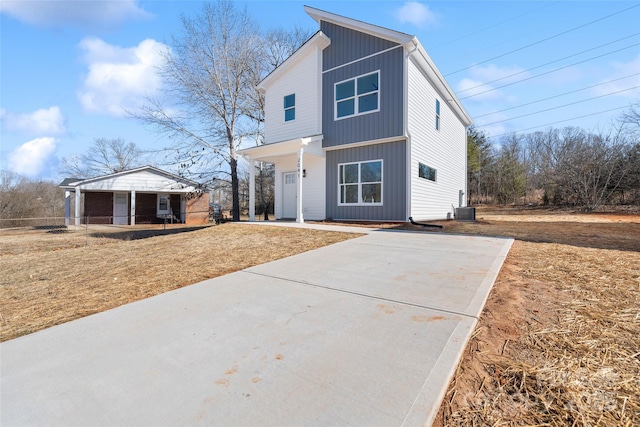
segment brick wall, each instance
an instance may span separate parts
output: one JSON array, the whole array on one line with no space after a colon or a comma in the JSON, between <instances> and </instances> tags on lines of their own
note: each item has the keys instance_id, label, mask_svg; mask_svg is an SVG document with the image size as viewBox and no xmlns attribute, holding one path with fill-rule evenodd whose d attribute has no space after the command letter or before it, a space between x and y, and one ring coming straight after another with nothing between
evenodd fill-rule
<instances>
[{"instance_id":1,"label":"brick wall","mask_svg":"<svg viewBox=\"0 0 640 427\"><path fill-rule=\"evenodd\" d=\"M84 195L84 216L86 217L89 224L112 224L113 208L113 193L109 192L86 192Z\"/></svg>"},{"instance_id":2,"label":"brick wall","mask_svg":"<svg viewBox=\"0 0 640 427\"><path fill-rule=\"evenodd\" d=\"M199 195L186 195L186 219L185 224L190 225L194 225L207 224L209 221L209 193L204 193Z\"/></svg>"}]
</instances>

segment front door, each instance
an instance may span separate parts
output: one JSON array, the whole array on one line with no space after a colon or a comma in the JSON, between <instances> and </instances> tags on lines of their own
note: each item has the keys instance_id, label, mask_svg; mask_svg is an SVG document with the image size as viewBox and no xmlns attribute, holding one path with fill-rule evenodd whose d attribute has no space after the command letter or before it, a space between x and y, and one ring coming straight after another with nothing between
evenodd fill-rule
<instances>
[{"instance_id":1,"label":"front door","mask_svg":"<svg viewBox=\"0 0 640 427\"><path fill-rule=\"evenodd\" d=\"M118 225L128 225L128 197L127 193L114 193L114 201L113 220L113 224Z\"/></svg>"},{"instance_id":2,"label":"front door","mask_svg":"<svg viewBox=\"0 0 640 427\"><path fill-rule=\"evenodd\" d=\"M283 208L282 217L285 218L296 219L297 206L296 193L297 195L296 180L297 172L284 172L283 175Z\"/></svg>"}]
</instances>

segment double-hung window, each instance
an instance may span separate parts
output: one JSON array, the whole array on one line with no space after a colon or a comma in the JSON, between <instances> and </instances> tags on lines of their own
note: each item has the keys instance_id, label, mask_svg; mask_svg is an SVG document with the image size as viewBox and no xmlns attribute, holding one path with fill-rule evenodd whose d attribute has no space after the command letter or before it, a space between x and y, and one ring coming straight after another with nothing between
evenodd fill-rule
<instances>
[{"instance_id":1,"label":"double-hung window","mask_svg":"<svg viewBox=\"0 0 640 427\"><path fill-rule=\"evenodd\" d=\"M339 205L382 205L382 199L383 163L381 159L373 161L339 164Z\"/></svg>"},{"instance_id":2,"label":"double-hung window","mask_svg":"<svg viewBox=\"0 0 640 427\"><path fill-rule=\"evenodd\" d=\"M436 100L436 109L435 126L436 130L439 130L440 128L440 102L437 98Z\"/></svg>"},{"instance_id":3,"label":"double-hung window","mask_svg":"<svg viewBox=\"0 0 640 427\"><path fill-rule=\"evenodd\" d=\"M284 97L284 121L286 122L295 120L295 94L291 94Z\"/></svg>"},{"instance_id":4,"label":"double-hung window","mask_svg":"<svg viewBox=\"0 0 640 427\"><path fill-rule=\"evenodd\" d=\"M378 71L346 80L335 84L334 95L335 104L334 106L335 120L363 114L379 111L379 71Z\"/></svg>"}]
</instances>

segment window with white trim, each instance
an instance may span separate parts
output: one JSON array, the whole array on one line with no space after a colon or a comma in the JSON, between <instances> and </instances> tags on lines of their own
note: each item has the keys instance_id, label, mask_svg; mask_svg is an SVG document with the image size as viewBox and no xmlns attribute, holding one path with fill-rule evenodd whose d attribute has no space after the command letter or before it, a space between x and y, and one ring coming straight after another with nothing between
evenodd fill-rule
<instances>
[{"instance_id":1,"label":"window with white trim","mask_svg":"<svg viewBox=\"0 0 640 427\"><path fill-rule=\"evenodd\" d=\"M339 205L382 205L382 198L383 164L382 160L339 164L338 169L339 173L338 188L339 193L338 202Z\"/></svg>"},{"instance_id":2,"label":"window with white trim","mask_svg":"<svg viewBox=\"0 0 640 427\"><path fill-rule=\"evenodd\" d=\"M284 122L296 120L295 119L295 94L291 94L284 97Z\"/></svg>"},{"instance_id":3,"label":"window with white trim","mask_svg":"<svg viewBox=\"0 0 640 427\"><path fill-rule=\"evenodd\" d=\"M437 98L436 100L436 109L435 126L436 130L439 130L440 128L440 102Z\"/></svg>"},{"instance_id":4,"label":"window with white trim","mask_svg":"<svg viewBox=\"0 0 640 427\"><path fill-rule=\"evenodd\" d=\"M380 72L376 71L334 84L334 118L335 120L379 111L379 76Z\"/></svg>"},{"instance_id":5,"label":"window with white trim","mask_svg":"<svg viewBox=\"0 0 640 427\"><path fill-rule=\"evenodd\" d=\"M157 214L169 214L170 212L169 196L167 195L158 195L157 202Z\"/></svg>"},{"instance_id":6,"label":"window with white trim","mask_svg":"<svg viewBox=\"0 0 640 427\"><path fill-rule=\"evenodd\" d=\"M421 163L419 163L418 173L419 177L432 181L436 182L436 176L437 172L436 169L430 167Z\"/></svg>"}]
</instances>

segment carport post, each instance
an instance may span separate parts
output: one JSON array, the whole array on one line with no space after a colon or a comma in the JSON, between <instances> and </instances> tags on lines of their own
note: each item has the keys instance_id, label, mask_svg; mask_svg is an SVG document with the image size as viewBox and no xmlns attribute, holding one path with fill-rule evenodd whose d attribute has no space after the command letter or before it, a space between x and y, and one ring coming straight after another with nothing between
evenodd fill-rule
<instances>
[{"instance_id":1,"label":"carport post","mask_svg":"<svg viewBox=\"0 0 640 427\"><path fill-rule=\"evenodd\" d=\"M255 221L255 175L256 163L252 158L247 158L249 165L250 172L249 183L249 221Z\"/></svg>"},{"instance_id":2,"label":"carport post","mask_svg":"<svg viewBox=\"0 0 640 427\"><path fill-rule=\"evenodd\" d=\"M81 200L81 192L79 187L76 187L75 192L75 225L76 227L80 226L80 222Z\"/></svg>"},{"instance_id":3,"label":"carport post","mask_svg":"<svg viewBox=\"0 0 640 427\"><path fill-rule=\"evenodd\" d=\"M131 190L131 196L130 217L130 225L135 225L135 221L136 203L136 194L135 190Z\"/></svg>"},{"instance_id":4,"label":"carport post","mask_svg":"<svg viewBox=\"0 0 640 427\"><path fill-rule=\"evenodd\" d=\"M69 226L70 222L70 198L71 200L70 192L69 190L65 190L65 226Z\"/></svg>"}]
</instances>

